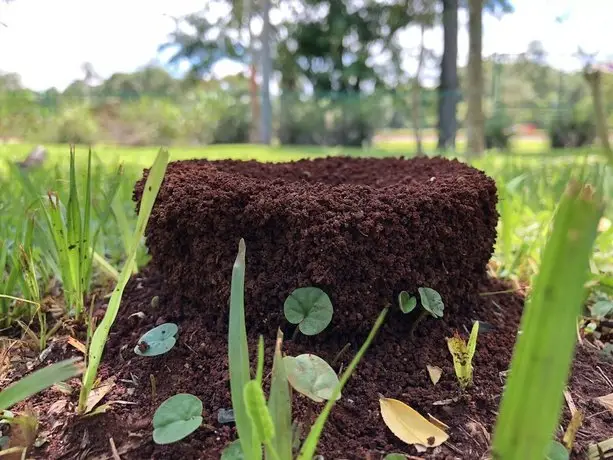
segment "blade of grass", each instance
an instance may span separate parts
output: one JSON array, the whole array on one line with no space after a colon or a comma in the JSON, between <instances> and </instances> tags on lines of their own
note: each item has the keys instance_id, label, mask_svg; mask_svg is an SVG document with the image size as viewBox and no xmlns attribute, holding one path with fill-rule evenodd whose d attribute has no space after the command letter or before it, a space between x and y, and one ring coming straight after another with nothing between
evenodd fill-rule
<instances>
[{"instance_id":1,"label":"blade of grass","mask_svg":"<svg viewBox=\"0 0 613 460\"><path fill-rule=\"evenodd\" d=\"M546 244L539 273L524 312L521 323L522 332L518 339L494 434L493 456L500 460L544 459L560 414L564 389L567 380L576 339L575 322L580 313L588 274L588 262L596 235L598 222L603 211L602 203L589 186L582 187L572 182L563 196L555 216L550 237Z\"/></svg>"},{"instance_id":2,"label":"blade of grass","mask_svg":"<svg viewBox=\"0 0 613 460\"><path fill-rule=\"evenodd\" d=\"M38 370L19 380L0 392L0 411L8 409L17 403L57 383L78 375L83 371L83 364L81 358L76 358L59 362Z\"/></svg>"},{"instance_id":3,"label":"blade of grass","mask_svg":"<svg viewBox=\"0 0 613 460\"><path fill-rule=\"evenodd\" d=\"M247 459L252 460L262 459L261 446L254 432L251 420L246 410L243 389L250 380L250 370L244 311L245 254L246 250L245 241L240 239L238 253L234 264L232 274L229 319L228 346L228 352L230 379L232 407L234 412L236 426L242 451Z\"/></svg>"},{"instance_id":4,"label":"blade of grass","mask_svg":"<svg viewBox=\"0 0 613 460\"><path fill-rule=\"evenodd\" d=\"M68 270L70 274L73 292L74 310L74 316L79 320L84 311L82 279L81 278L80 269L82 265L80 250L83 233L81 214L76 178L75 155L74 145L70 147L70 168L69 193L66 218L67 234L67 244Z\"/></svg>"},{"instance_id":5,"label":"blade of grass","mask_svg":"<svg viewBox=\"0 0 613 460\"><path fill-rule=\"evenodd\" d=\"M281 349L283 338L283 332L279 329L277 334L271 379L270 394L268 403L268 407L275 427L275 435L272 441L272 445L281 460L292 460L292 447L293 441L292 437L291 402L291 394L290 389L282 359ZM274 457L273 453L266 449L266 459L270 460Z\"/></svg>"},{"instance_id":6,"label":"blade of grass","mask_svg":"<svg viewBox=\"0 0 613 460\"><path fill-rule=\"evenodd\" d=\"M327 419L339 395L368 348L375 337L387 314L389 307L385 307L378 317L366 340L343 374L338 385L335 388L322 411L311 428L309 434L302 447L297 460L311 460L315 454L320 437Z\"/></svg>"},{"instance_id":7,"label":"blade of grass","mask_svg":"<svg viewBox=\"0 0 613 460\"><path fill-rule=\"evenodd\" d=\"M93 334L88 353L87 367L83 377L78 410L82 415L86 408L87 398L93 387L104 348L108 335L118 313L123 292L131 276L130 268L134 262L139 244L144 235L146 226L158 193L165 175L169 156L167 150L160 150L148 174L140 204L140 208L129 254L120 273L119 280L111 296L105 315Z\"/></svg>"}]
</instances>

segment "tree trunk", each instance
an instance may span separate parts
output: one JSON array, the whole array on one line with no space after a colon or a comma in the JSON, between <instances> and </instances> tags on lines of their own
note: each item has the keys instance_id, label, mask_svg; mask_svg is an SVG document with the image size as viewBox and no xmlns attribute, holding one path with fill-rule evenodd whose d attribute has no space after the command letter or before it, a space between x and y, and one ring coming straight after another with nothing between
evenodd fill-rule
<instances>
[{"instance_id":1,"label":"tree trunk","mask_svg":"<svg viewBox=\"0 0 613 460\"><path fill-rule=\"evenodd\" d=\"M442 0L443 8L444 48L441 64L441 69L440 84L438 90L439 95L438 102L439 132L438 149L454 148L457 128L457 123L456 114L458 95L457 60L458 48L458 0Z\"/></svg>"},{"instance_id":2,"label":"tree trunk","mask_svg":"<svg viewBox=\"0 0 613 460\"><path fill-rule=\"evenodd\" d=\"M466 123L467 145L467 156L471 157L482 155L485 149L485 124L482 98L484 90L482 63L482 35L483 31L482 22L483 0L469 0L468 4L469 10L469 50L467 70L467 80L466 84L467 92L467 108Z\"/></svg>"},{"instance_id":3,"label":"tree trunk","mask_svg":"<svg viewBox=\"0 0 613 460\"><path fill-rule=\"evenodd\" d=\"M420 24L420 44L416 74L413 80L412 89L412 118L416 143L416 156L424 156L425 154L423 148L421 132L421 125L420 121L421 117L421 92L420 79L425 56L425 46L424 42L425 30L425 24Z\"/></svg>"},{"instance_id":4,"label":"tree trunk","mask_svg":"<svg viewBox=\"0 0 613 460\"><path fill-rule=\"evenodd\" d=\"M598 133L604 153L611 163L613 165L613 152L610 145L608 134L607 120L603 104L601 84L601 74L599 70L586 70L584 72L584 76L589 85L591 91L594 107L596 123Z\"/></svg>"},{"instance_id":5,"label":"tree trunk","mask_svg":"<svg viewBox=\"0 0 613 460\"><path fill-rule=\"evenodd\" d=\"M260 138L262 144L270 145L272 138L272 109L270 95L270 79L272 71L272 67L270 47L270 0L263 0L263 7L262 11L263 21L263 27L261 37L262 50L261 59L262 70L261 73L262 76L261 89L262 115L260 129Z\"/></svg>"},{"instance_id":6,"label":"tree trunk","mask_svg":"<svg viewBox=\"0 0 613 460\"><path fill-rule=\"evenodd\" d=\"M253 35L250 27L252 18L252 0L245 0L243 14L245 24L247 28L248 48L248 56L250 60L249 71L249 88L251 107L251 120L249 134L249 143L256 143L258 137L257 128L259 125L259 111L258 88L256 77L256 66L255 49L253 43Z\"/></svg>"}]
</instances>

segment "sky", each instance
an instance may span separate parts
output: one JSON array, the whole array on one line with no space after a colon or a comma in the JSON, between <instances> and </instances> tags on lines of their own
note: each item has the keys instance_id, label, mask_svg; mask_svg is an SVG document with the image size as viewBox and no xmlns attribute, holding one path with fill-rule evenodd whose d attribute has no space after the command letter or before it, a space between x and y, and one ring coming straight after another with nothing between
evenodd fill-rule
<instances>
[{"instance_id":1,"label":"sky","mask_svg":"<svg viewBox=\"0 0 613 460\"><path fill-rule=\"evenodd\" d=\"M15 0L7 5L0 0L0 71L19 73L23 85L34 90L42 90L52 87L62 90L73 81L83 77L82 64L89 61L101 77L106 78L116 72L129 72L157 60L164 62L167 56L158 55L157 46L165 41L175 25L171 17L198 11L207 0L178 0L154 2L143 0ZM541 40L549 54L551 64L564 69L578 68L581 62L572 56L580 45L587 52L598 52L598 59L602 61L613 55L613 40L609 40L613 10L613 2L604 0L513 0L516 12L501 19L486 16L484 20L484 57L493 54L517 54L525 51L530 40ZM459 65L465 64L468 47L466 17L462 14L460 18L461 30L459 34ZM427 33L426 45L438 52L442 51L442 30L438 28ZM222 76L242 70L235 63L221 62L215 69L216 74ZM411 30L402 36L402 43L409 50L417 44L417 30ZM556 16L565 16L564 23L556 23ZM411 64L407 63L407 71L411 71Z\"/></svg>"}]
</instances>

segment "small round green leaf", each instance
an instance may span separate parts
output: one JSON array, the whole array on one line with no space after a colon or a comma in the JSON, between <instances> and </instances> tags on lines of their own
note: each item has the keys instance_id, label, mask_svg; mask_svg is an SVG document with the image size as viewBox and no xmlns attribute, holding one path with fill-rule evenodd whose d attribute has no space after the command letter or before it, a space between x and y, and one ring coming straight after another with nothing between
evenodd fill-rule
<instances>
[{"instance_id":1,"label":"small round green leaf","mask_svg":"<svg viewBox=\"0 0 613 460\"><path fill-rule=\"evenodd\" d=\"M311 354L303 354L296 357L286 356L283 359L288 380L294 389L313 400L319 402L330 399L334 390L339 383L338 377L330 365L318 356ZM336 400L340 399L340 393Z\"/></svg>"},{"instance_id":2,"label":"small round green leaf","mask_svg":"<svg viewBox=\"0 0 613 460\"><path fill-rule=\"evenodd\" d=\"M592 305L591 310L592 315L598 318L603 318L613 314L613 301L607 300L600 300Z\"/></svg>"},{"instance_id":3,"label":"small round green leaf","mask_svg":"<svg viewBox=\"0 0 613 460\"><path fill-rule=\"evenodd\" d=\"M331 321L333 313L333 306L327 294L319 288L311 287L296 288L288 297L284 304L284 313L287 320L293 324L298 324L299 330L306 335L316 335L325 329Z\"/></svg>"},{"instance_id":4,"label":"small round green leaf","mask_svg":"<svg viewBox=\"0 0 613 460\"><path fill-rule=\"evenodd\" d=\"M565 446L558 441L552 440L550 444L549 451L547 455L546 460L569 460L569 453Z\"/></svg>"},{"instance_id":5,"label":"small round green leaf","mask_svg":"<svg viewBox=\"0 0 613 460\"><path fill-rule=\"evenodd\" d=\"M169 444L182 439L196 430L202 423L203 419L202 415L203 405L199 398L190 394L176 394L169 398L160 405L156 411L153 418L153 439L156 444Z\"/></svg>"},{"instance_id":6,"label":"small round green leaf","mask_svg":"<svg viewBox=\"0 0 613 460\"><path fill-rule=\"evenodd\" d=\"M386 454L383 460L406 460L407 458L408 457L404 454L398 453L389 453L391 454Z\"/></svg>"},{"instance_id":7,"label":"small round green leaf","mask_svg":"<svg viewBox=\"0 0 613 460\"><path fill-rule=\"evenodd\" d=\"M134 351L137 355L144 356L155 356L163 354L167 352L174 347L176 341L175 337L178 331L178 326L173 323L165 323L146 332L139 340L138 344L135 346Z\"/></svg>"},{"instance_id":8,"label":"small round green leaf","mask_svg":"<svg viewBox=\"0 0 613 460\"><path fill-rule=\"evenodd\" d=\"M410 313L415 308L417 304L417 300L415 296L410 296L406 291L402 291L398 296L398 300L401 311L405 314Z\"/></svg>"},{"instance_id":9,"label":"small round green leaf","mask_svg":"<svg viewBox=\"0 0 613 460\"><path fill-rule=\"evenodd\" d=\"M422 306L436 318L440 318L443 317L444 305L441 297L439 293L433 289L425 287L422 287L418 289Z\"/></svg>"},{"instance_id":10,"label":"small round green leaf","mask_svg":"<svg viewBox=\"0 0 613 460\"><path fill-rule=\"evenodd\" d=\"M226 448L222 451L221 460L243 460L245 459L240 442L241 441L237 439L225 447Z\"/></svg>"}]
</instances>

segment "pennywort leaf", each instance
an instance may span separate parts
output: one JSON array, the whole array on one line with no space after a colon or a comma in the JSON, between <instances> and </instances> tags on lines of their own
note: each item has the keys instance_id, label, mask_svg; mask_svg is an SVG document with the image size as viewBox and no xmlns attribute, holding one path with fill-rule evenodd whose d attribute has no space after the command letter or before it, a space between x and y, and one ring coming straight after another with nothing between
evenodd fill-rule
<instances>
[{"instance_id":1,"label":"pennywort leaf","mask_svg":"<svg viewBox=\"0 0 613 460\"><path fill-rule=\"evenodd\" d=\"M315 335L321 332L330 324L333 314L333 306L327 294L319 288L311 287L296 288L286 300L284 304L284 313L287 320L293 324L297 324L300 331L306 335Z\"/></svg>"},{"instance_id":2,"label":"pennywort leaf","mask_svg":"<svg viewBox=\"0 0 613 460\"><path fill-rule=\"evenodd\" d=\"M144 356L155 356L163 354L173 348L176 343L176 335L178 331L178 326L173 323L164 323L146 332L139 340L137 345L135 346L134 351L137 355Z\"/></svg>"},{"instance_id":3,"label":"pennywort leaf","mask_svg":"<svg viewBox=\"0 0 613 460\"><path fill-rule=\"evenodd\" d=\"M169 444L181 440L196 430L202 423L203 419L202 415L203 405L199 398L190 394L178 394L169 398L160 405L156 411L153 418L153 439L156 444Z\"/></svg>"},{"instance_id":4,"label":"pennywort leaf","mask_svg":"<svg viewBox=\"0 0 613 460\"><path fill-rule=\"evenodd\" d=\"M398 297L399 306L401 310L404 314L407 314L414 310L417 304L417 300L415 296L410 296L410 294L403 290Z\"/></svg>"},{"instance_id":5,"label":"pennywort leaf","mask_svg":"<svg viewBox=\"0 0 613 460\"><path fill-rule=\"evenodd\" d=\"M321 402L332 397L332 394L339 382L338 377L335 372L325 360L313 354L303 354L296 357L286 356L283 359L288 379L293 388L304 395L317 402ZM341 396L339 392L336 398L338 400Z\"/></svg>"},{"instance_id":6,"label":"pennywort leaf","mask_svg":"<svg viewBox=\"0 0 613 460\"><path fill-rule=\"evenodd\" d=\"M438 292L433 289L426 287L419 287L418 290L423 308L436 318L440 318L443 317L444 308L444 304L442 300L441 296Z\"/></svg>"}]
</instances>

